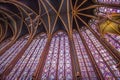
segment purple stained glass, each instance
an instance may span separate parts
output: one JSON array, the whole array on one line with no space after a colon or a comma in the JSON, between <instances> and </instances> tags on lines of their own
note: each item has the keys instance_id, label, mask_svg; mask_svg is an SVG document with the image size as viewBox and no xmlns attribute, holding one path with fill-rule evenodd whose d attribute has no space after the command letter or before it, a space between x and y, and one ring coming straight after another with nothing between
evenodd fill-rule
<instances>
[{"instance_id":1,"label":"purple stained glass","mask_svg":"<svg viewBox=\"0 0 120 80\"><path fill-rule=\"evenodd\" d=\"M109 4L118 4L116 5L120 4L120 0L96 0L100 3Z\"/></svg>"},{"instance_id":2,"label":"purple stained glass","mask_svg":"<svg viewBox=\"0 0 120 80\"><path fill-rule=\"evenodd\" d=\"M47 57L45 65L43 71L42 75L42 79L47 79L54 80L52 79L64 80L62 79L72 80L72 70L71 61L70 54L69 43L68 36L63 32L58 32L52 39L49 51Z\"/></svg>"},{"instance_id":3,"label":"purple stained glass","mask_svg":"<svg viewBox=\"0 0 120 80\"><path fill-rule=\"evenodd\" d=\"M73 34L73 38L76 50L79 62L81 74L82 75L82 79L87 78L89 79L90 77L90 79L95 78L97 78L97 75L96 77L95 72L92 65L91 66L91 62L88 56L88 53L87 53L85 48L80 37L78 32L76 31L74 31ZM94 75L91 75L92 72Z\"/></svg>"},{"instance_id":4,"label":"purple stained glass","mask_svg":"<svg viewBox=\"0 0 120 80\"><path fill-rule=\"evenodd\" d=\"M111 7L107 7L103 6L104 7L100 7L96 8L96 10L95 14L98 15L106 17L106 15L115 14L113 13L118 13L119 14L120 13L120 9Z\"/></svg>"},{"instance_id":5,"label":"purple stained glass","mask_svg":"<svg viewBox=\"0 0 120 80\"><path fill-rule=\"evenodd\" d=\"M105 37L108 42L119 52L120 52L120 36L119 35L111 34L106 34Z\"/></svg>"},{"instance_id":6,"label":"purple stained glass","mask_svg":"<svg viewBox=\"0 0 120 80\"><path fill-rule=\"evenodd\" d=\"M87 30L84 32L83 30L82 33L83 35L86 41L86 42L89 46L87 47L89 47L94 58L98 66L101 71L101 72L103 75L105 79L115 79L115 77L119 78L120 76L120 75L119 76L115 74L117 73L114 73L117 71L119 75L120 73L118 69L115 67L117 63L115 61L109 53L97 39L92 33L92 32L89 31L91 30ZM113 73L111 73L112 70Z\"/></svg>"},{"instance_id":7,"label":"purple stained glass","mask_svg":"<svg viewBox=\"0 0 120 80\"><path fill-rule=\"evenodd\" d=\"M105 34L106 41L107 40L111 45L112 46L119 52L120 52L120 36L115 34L114 34L109 33ZM96 24L97 25L96 23L98 22L95 20L91 20L90 23L91 28L100 36L100 33L98 33L97 28Z\"/></svg>"},{"instance_id":8,"label":"purple stained glass","mask_svg":"<svg viewBox=\"0 0 120 80\"><path fill-rule=\"evenodd\" d=\"M7 50L6 51L1 57L0 55L0 73L1 73L5 70L8 65L10 65L10 63L16 56L21 50L23 48L27 41L27 39L23 40L25 39L20 39L18 40L17 40L15 44L10 48Z\"/></svg>"},{"instance_id":9,"label":"purple stained glass","mask_svg":"<svg viewBox=\"0 0 120 80\"><path fill-rule=\"evenodd\" d=\"M17 63L13 69L7 77L6 80L10 80L21 79L19 80L23 79L28 80L28 79L32 79L32 76L35 70L37 65L39 62L40 57L46 43L47 39L47 37L46 36L42 37L42 38L38 36L38 37L34 39L28 48L23 55L21 59L20 57L20 59Z\"/></svg>"}]
</instances>

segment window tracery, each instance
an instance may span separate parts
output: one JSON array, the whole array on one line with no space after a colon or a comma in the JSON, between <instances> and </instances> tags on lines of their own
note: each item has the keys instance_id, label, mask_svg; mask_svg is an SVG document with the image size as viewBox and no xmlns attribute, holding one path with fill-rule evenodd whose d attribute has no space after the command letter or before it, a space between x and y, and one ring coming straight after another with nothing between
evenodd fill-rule
<instances>
[{"instance_id":1,"label":"window tracery","mask_svg":"<svg viewBox=\"0 0 120 80\"><path fill-rule=\"evenodd\" d=\"M106 40L118 51L120 52L120 36L115 34L111 34L109 33L105 35Z\"/></svg>"},{"instance_id":2,"label":"window tracery","mask_svg":"<svg viewBox=\"0 0 120 80\"><path fill-rule=\"evenodd\" d=\"M7 67L9 67L7 66L11 64L10 63L16 56L21 50L23 48L27 41L27 39L22 38L18 40L17 40L15 44L9 49L1 56L0 57L0 73L2 73L5 69Z\"/></svg>"},{"instance_id":3,"label":"window tracery","mask_svg":"<svg viewBox=\"0 0 120 80\"><path fill-rule=\"evenodd\" d=\"M117 77L118 80L120 79L120 73L118 69L116 67L117 63L115 61L109 53L102 45L95 37L89 30L84 31L86 32L82 31L82 34L85 40L88 45L89 49L90 49L93 56L102 74L105 79L115 79Z\"/></svg>"},{"instance_id":4,"label":"window tracery","mask_svg":"<svg viewBox=\"0 0 120 80\"><path fill-rule=\"evenodd\" d=\"M68 37L65 33L61 32L59 32L54 36L53 36L50 46L50 47L46 61L45 66L44 64L44 68L42 74L42 79L59 79L57 80L67 79L72 80L72 67L71 62L70 49Z\"/></svg>"},{"instance_id":5,"label":"window tracery","mask_svg":"<svg viewBox=\"0 0 120 80\"><path fill-rule=\"evenodd\" d=\"M104 7L100 7L96 8L95 13L95 14L99 16L100 14L100 16L113 15L117 13L118 15L120 13L120 9L118 8L108 7L102 6Z\"/></svg>"},{"instance_id":6,"label":"window tracery","mask_svg":"<svg viewBox=\"0 0 120 80\"><path fill-rule=\"evenodd\" d=\"M115 34L110 33L106 33L104 36L104 37L107 41L108 42L112 45L110 46L113 46L116 50L120 52L120 36ZM91 20L90 22L90 26L100 37L100 34L98 30L99 27L96 21L97 20Z\"/></svg>"},{"instance_id":7,"label":"window tracery","mask_svg":"<svg viewBox=\"0 0 120 80\"><path fill-rule=\"evenodd\" d=\"M118 0L96 0L100 3L109 4L120 4L120 1Z\"/></svg>"},{"instance_id":8,"label":"window tracery","mask_svg":"<svg viewBox=\"0 0 120 80\"><path fill-rule=\"evenodd\" d=\"M35 70L37 65L39 62L39 60L41 56L41 54L43 50L47 40L47 36L46 35L44 36L39 36L33 40L29 47L28 48L23 55L19 60L16 65L15 65L13 69L7 77L6 79L8 80L12 80L10 79L15 80L15 79L24 80L22 79L27 80L32 79L32 76Z\"/></svg>"},{"instance_id":9,"label":"window tracery","mask_svg":"<svg viewBox=\"0 0 120 80\"><path fill-rule=\"evenodd\" d=\"M88 80L90 79L93 80L97 80L97 75L95 73L92 63L89 58L88 53L87 53L85 48L80 37L78 32L76 31L75 30L73 34L74 44L76 49L77 55L79 62L80 69L82 77L82 80L86 80L84 79Z\"/></svg>"}]
</instances>

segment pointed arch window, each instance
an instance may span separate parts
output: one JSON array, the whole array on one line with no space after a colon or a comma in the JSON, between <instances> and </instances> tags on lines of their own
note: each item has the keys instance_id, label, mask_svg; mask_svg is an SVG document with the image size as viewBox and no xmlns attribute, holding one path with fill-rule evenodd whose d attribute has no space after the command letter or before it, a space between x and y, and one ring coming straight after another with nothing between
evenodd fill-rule
<instances>
[{"instance_id":1,"label":"pointed arch window","mask_svg":"<svg viewBox=\"0 0 120 80\"><path fill-rule=\"evenodd\" d=\"M81 74L83 76L81 76L83 80L90 80L88 79L93 80L97 80L97 75L95 73L92 63L89 58L88 53L87 53L85 48L80 37L78 32L76 31L74 31L73 36L75 46L76 50L79 63Z\"/></svg>"},{"instance_id":2,"label":"pointed arch window","mask_svg":"<svg viewBox=\"0 0 120 80\"><path fill-rule=\"evenodd\" d=\"M9 64L10 66L10 63L16 56L21 50L23 48L27 41L28 40L24 38L20 38L20 39L16 41L16 42L12 47L7 50L6 51L1 57L0 55L0 73L2 73L6 68L6 66L7 68Z\"/></svg>"},{"instance_id":3,"label":"pointed arch window","mask_svg":"<svg viewBox=\"0 0 120 80\"><path fill-rule=\"evenodd\" d=\"M98 67L100 70L102 74L105 79L113 79L113 80L117 78L119 80L120 78L120 73L118 69L116 67L117 63L116 62L109 53L97 39L92 33L93 32L89 32L91 31L87 29L88 30L82 31L82 34L89 48L90 49L93 56L97 65L98 65Z\"/></svg>"},{"instance_id":4,"label":"pointed arch window","mask_svg":"<svg viewBox=\"0 0 120 80\"><path fill-rule=\"evenodd\" d=\"M68 37L64 32L59 32L54 36L53 36L50 46L50 47L47 57L45 65L43 69L42 75L42 79L44 80L49 79L49 80L53 79L51 80L56 79L60 80L67 79L72 80L72 67L71 62L70 49Z\"/></svg>"},{"instance_id":5,"label":"pointed arch window","mask_svg":"<svg viewBox=\"0 0 120 80\"><path fill-rule=\"evenodd\" d=\"M102 15L106 16L105 15L109 14L120 13L120 9L118 8L108 7L102 6L104 7L98 7L96 10L95 14L103 16Z\"/></svg>"},{"instance_id":6,"label":"pointed arch window","mask_svg":"<svg viewBox=\"0 0 120 80\"><path fill-rule=\"evenodd\" d=\"M120 4L120 1L118 0L97 0L97 2L107 4Z\"/></svg>"},{"instance_id":7,"label":"pointed arch window","mask_svg":"<svg viewBox=\"0 0 120 80\"><path fill-rule=\"evenodd\" d=\"M97 23L99 22L99 20L93 19L91 20L90 20L89 24L92 29L100 36L99 29L99 27Z\"/></svg>"},{"instance_id":8,"label":"pointed arch window","mask_svg":"<svg viewBox=\"0 0 120 80\"><path fill-rule=\"evenodd\" d=\"M120 9L107 7L99 7L99 11L102 13L120 13Z\"/></svg>"},{"instance_id":9,"label":"pointed arch window","mask_svg":"<svg viewBox=\"0 0 120 80\"><path fill-rule=\"evenodd\" d=\"M120 36L115 34L111 34L109 33L105 35L106 40L118 51L120 52Z\"/></svg>"},{"instance_id":10,"label":"pointed arch window","mask_svg":"<svg viewBox=\"0 0 120 80\"><path fill-rule=\"evenodd\" d=\"M46 35L42 36L41 35L37 37L32 41L32 42L23 55L16 64L10 73L7 77L6 79L9 80L13 80L17 79L22 80L31 80L32 78L32 76L35 70L37 65L39 62L39 60L41 56L41 54L45 46L47 40L47 36Z\"/></svg>"},{"instance_id":11,"label":"pointed arch window","mask_svg":"<svg viewBox=\"0 0 120 80\"><path fill-rule=\"evenodd\" d=\"M116 34L108 33L104 35L104 39L105 37L108 43L109 42L116 50L120 52L120 36ZM90 22L90 26L100 37L100 34L97 29L98 27L96 23L98 23L96 21L98 20L91 20Z\"/></svg>"}]
</instances>

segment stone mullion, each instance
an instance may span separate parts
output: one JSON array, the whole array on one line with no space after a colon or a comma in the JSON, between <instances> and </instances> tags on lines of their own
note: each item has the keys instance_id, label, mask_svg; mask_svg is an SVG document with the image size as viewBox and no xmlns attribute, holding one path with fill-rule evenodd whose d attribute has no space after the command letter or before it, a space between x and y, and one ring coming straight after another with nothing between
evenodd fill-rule
<instances>
[{"instance_id":1,"label":"stone mullion","mask_svg":"<svg viewBox=\"0 0 120 80\"><path fill-rule=\"evenodd\" d=\"M78 44L82 57L83 61L85 65L86 71L87 69L87 73L89 80L90 80L90 75L85 61L84 56L84 55L81 50L80 44L78 40L77 35L75 35L77 40ZM81 76L81 78L82 78L82 77Z\"/></svg>"},{"instance_id":2,"label":"stone mullion","mask_svg":"<svg viewBox=\"0 0 120 80\"><path fill-rule=\"evenodd\" d=\"M106 40L105 38L100 38L100 42L101 40L100 44L102 41L102 43L106 49L107 49L110 54L115 60L115 61L120 62L120 55L118 51L107 41Z\"/></svg>"},{"instance_id":3,"label":"stone mullion","mask_svg":"<svg viewBox=\"0 0 120 80\"><path fill-rule=\"evenodd\" d=\"M97 67L97 63L96 63L94 58L91 52L91 51L87 45L86 41L85 40L80 31L79 29L79 34L80 36L86 51L88 54L89 58L91 61L93 67L98 78L98 80L104 80L103 76L98 66Z\"/></svg>"},{"instance_id":4,"label":"stone mullion","mask_svg":"<svg viewBox=\"0 0 120 80\"><path fill-rule=\"evenodd\" d=\"M34 53L36 49L39 44L40 40L38 41L36 46L34 45L32 46L35 46L34 51L33 49L31 56L30 54L29 60L28 60L23 68L23 71L22 69L17 79L19 80L26 67L29 62L29 61L34 54ZM36 43L35 42L35 44L36 44ZM30 52L29 51L29 53L30 53ZM28 55L29 55L29 54L28 53Z\"/></svg>"},{"instance_id":5,"label":"stone mullion","mask_svg":"<svg viewBox=\"0 0 120 80\"><path fill-rule=\"evenodd\" d=\"M78 58L77 57L77 52L76 54L74 43L72 35L69 35L69 39L70 51L71 59L72 63L72 67L73 79L75 80L79 80L81 77L79 66Z\"/></svg>"},{"instance_id":6,"label":"stone mullion","mask_svg":"<svg viewBox=\"0 0 120 80\"><path fill-rule=\"evenodd\" d=\"M63 36L58 37L60 38L59 40L59 44L58 47L59 45L58 50L58 55L56 56L58 56L57 60L57 64L56 75L56 80L58 80L58 74L57 76L58 72L59 61L60 49L60 40L61 38Z\"/></svg>"},{"instance_id":7,"label":"stone mullion","mask_svg":"<svg viewBox=\"0 0 120 80\"><path fill-rule=\"evenodd\" d=\"M75 50L74 48L76 55L77 61L79 68L79 74L80 72L79 76L81 80L82 78L80 67L79 62L77 55L77 51L75 47L75 43L73 39L74 46ZM76 38L78 42L77 36ZM80 46L78 47L80 48ZM76 33L75 35L76 36ZM73 38L73 37L72 36L72 38ZM79 42L78 43L79 45ZM80 50L80 51L81 51L82 50Z\"/></svg>"},{"instance_id":8,"label":"stone mullion","mask_svg":"<svg viewBox=\"0 0 120 80\"><path fill-rule=\"evenodd\" d=\"M52 36L50 35L49 34L48 39L46 43L43 51L41 55L41 59L40 57L39 62L36 68L36 72L35 70L33 77L33 80L40 80L42 79L38 79L42 77L42 72L45 64L45 60L46 61L49 50L51 41L52 40Z\"/></svg>"},{"instance_id":9,"label":"stone mullion","mask_svg":"<svg viewBox=\"0 0 120 80\"><path fill-rule=\"evenodd\" d=\"M5 70L0 76L3 80L10 72L18 61L22 56L27 48L28 48L31 43L33 39L33 36L31 36L28 41L25 45L21 50L12 61L10 64L9 66L8 64L8 66Z\"/></svg>"},{"instance_id":10,"label":"stone mullion","mask_svg":"<svg viewBox=\"0 0 120 80\"><path fill-rule=\"evenodd\" d=\"M89 27L88 28L98 40L109 53L114 59L117 63L118 63L119 67L117 68L120 68L120 65L119 65L120 61L120 56L119 52L108 43L105 39L105 38L102 37L98 35L94 32L94 30Z\"/></svg>"},{"instance_id":11,"label":"stone mullion","mask_svg":"<svg viewBox=\"0 0 120 80\"><path fill-rule=\"evenodd\" d=\"M24 61L26 57L24 57L23 60L22 59L18 67L18 68L21 67L21 66ZM12 76L13 78L14 76L17 72L17 68ZM29 48L32 49L32 46ZM28 54L30 51L29 49ZM33 45L32 42L31 44ZM25 56L27 56L26 54ZM35 42L34 41L34 43L35 43ZM11 79L11 78L10 77L10 79Z\"/></svg>"},{"instance_id":12,"label":"stone mullion","mask_svg":"<svg viewBox=\"0 0 120 80\"><path fill-rule=\"evenodd\" d=\"M99 55L102 59L103 61L106 65L109 70L115 79L116 80L117 80L117 78L114 73L111 69L110 67L105 60L97 48L94 43L91 39L89 35L85 32L88 37L93 45L97 51ZM95 37L95 36L94 35L94 37Z\"/></svg>"},{"instance_id":13,"label":"stone mullion","mask_svg":"<svg viewBox=\"0 0 120 80\"><path fill-rule=\"evenodd\" d=\"M25 79L26 79L31 69L34 64L35 58L36 60L38 53L39 55L39 51L41 48L43 44L44 46L45 39L44 37L44 39L40 45L39 50L38 50L36 55L31 66L30 67L30 68L27 73L27 75ZM42 39L42 38L41 37L41 39ZM39 42L40 42L40 41L39 40Z\"/></svg>"},{"instance_id":14,"label":"stone mullion","mask_svg":"<svg viewBox=\"0 0 120 80\"><path fill-rule=\"evenodd\" d=\"M14 49L8 56L9 57L6 57L4 61L8 58L10 57L11 53L15 53L14 52L20 45L21 44L25 41L21 41ZM7 68L9 66L8 64Z\"/></svg>"},{"instance_id":15,"label":"stone mullion","mask_svg":"<svg viewBox=\"0 0 120 80\"><path fill-rule=\"evenodd\" d=\"M55 54L55 51L57 39L55 36L54 47L53 48L51 60L50 67L49 67L47 79L49 79L49 75L51 70L50 69L52 65L52 60L54 59L53 55ZM49 54L49 51L48 52ZM46 57L46 59L47 59L47 58ZM45 59L45 61L46 61L46 60ZM57 65L56 64L56 66L57 66Z\"/></svg>"},{"instance_id":16,"label":"stone mullion","mask_svg":"<svg viewBox=\"0 0 120 80\"><path fill-rule=\"evenodd\" d=\"M107 35L114 40L114 41L120 45L120 43L110 35Z\"/></svg>"},{"instance_id":17,"label":"stone mullion","mask_svg":"<svg viewBox=\"0 0 120 80\"><path fill-rule=\"evenodd\" d=\"M65 69L66 65L65 62L66 64L65 58L66 60L65 51L65 35L64 38L64 44L63 42L64 48L64 79L66 79L66 75L65 77L66 70Z\"/></svg>"}]
</instances>

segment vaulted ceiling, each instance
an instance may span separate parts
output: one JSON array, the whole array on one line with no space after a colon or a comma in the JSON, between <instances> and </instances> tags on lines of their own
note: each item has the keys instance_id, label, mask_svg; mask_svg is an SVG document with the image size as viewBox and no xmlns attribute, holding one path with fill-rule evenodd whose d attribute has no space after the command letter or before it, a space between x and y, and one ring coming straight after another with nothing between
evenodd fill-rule
<instances>
[{"instance_id":1,"label":"vaulted ceiling","mask_svg":"<svg viewBox=\"0 0 120 80\"><path fill-rule=\"evenodd\" d=\"M89 27L88 22L89 24L90 19L94 19L98 18L94 15L94 12L95 8L100 6L102 5L99 5L95 2L91 0L0 0L0 28L1 34L0 32L0 37L4 39L5 38L12 36L15 38L18 38L26 34L34 35L42 32L46 32L48 34L52 34L58 31L59 30L63 30L67 32L68 33L72 33L72 30L87 26L88 27ZM4 32L4 36L3 34Z\"/></svg>"}]
</instances>

